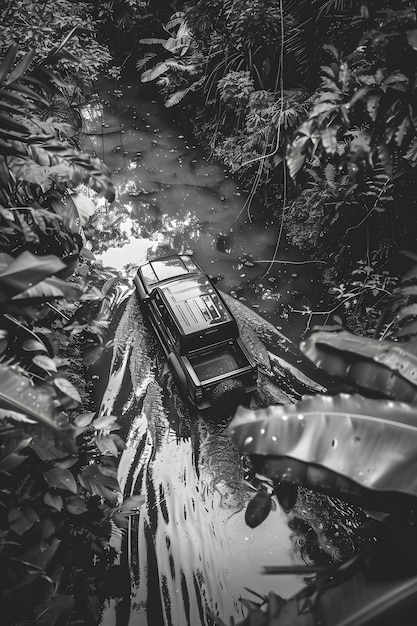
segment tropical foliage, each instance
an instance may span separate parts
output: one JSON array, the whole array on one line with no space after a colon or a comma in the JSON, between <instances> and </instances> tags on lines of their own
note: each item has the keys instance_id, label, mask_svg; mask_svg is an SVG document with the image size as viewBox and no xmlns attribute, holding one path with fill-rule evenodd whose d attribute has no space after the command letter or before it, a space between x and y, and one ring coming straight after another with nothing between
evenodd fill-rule
<instances>
[{"instance_id":1,"label":"tropical foliage","mask_svg":"<svg viewBox=\"0 0 417 626\"><path fill-rule=\"evenodd\" d=\"M14 43L18 42L22 55L29 50L33 50L36 61L41 62L48 56L53 55L57 48L61 47L60 56L54 59L59 70L65 74L66 78L79 85L80 80L84 86L97 78L99 71L103 69L111 59L107 46L97 42L95 27L91 14L91 5L86 2L72 2L68 0L46 0L40 3L29 0L7 0L3 5L1 12L2 29L0 35L0 50L4 51ZM69 33L73 33L71 37L67 37ZM65 48L61 46L65 40Z\"/></svg>"},{"instance_id":2,"label":"tropical foliage","mask_svg":"<svg viewBox=\"0 0 417 626\"><path fill-rule=\"evenodd\" d=\"M25 620L51 625L62 619L93 623L98 622L102 596L107 593L105 576L114 556L108 542L113 523L123 524L140 499L121 506L117 472L117 457L123 446L115 416L96 415L90 408L85 368L94 363L107 347L105 332L110 305L117 296L116 277L97 270L87 241L94 234L94 197L98 192L112 202L114 194L108 168L96 158L79 151L75 126L53 112L53 101L62 101L73 86L49 68L67 59L66 46L78 33L73 27L58 44L54 33L48 50L22 49L11 42L0 63L0 228L0 481L1 485L0 542L1 579L0 612L9 624ZM37 5L22 3L22 12L17 19L24 18L26 11L52 10L48 3ZM3 9L7 24L10 17L10 7ZM11 29L5 30L4 39L12 38ZM69 6L59 2L57 12Z\"/></svg>"},{"instance_id":3,"label":"tropical foliage","mask_svg":"<svg viewBox=\"0 0 417 626\"><path fill-rule=\"evenodd\" d=\"M260 603L248 602L249 616L242 624L265 624L295 623L294 606L305 600L307 614L319 607L325 617L333 623L360 610L380 620L389 610L401 613L402 591L395 586L399 576L415 576L415 563L406 559L410 544L416 541L413 523L417 489L413 464L417 421L416 403L417 381L415 306L416 269L414 265L386 301L386 307L377 325L375 335L389 339L367 339L351 334L339 326L315 328L307 339L301 343L301 349L317 365L342 382L344 394L307 396L294 404L253 411L241 408L229 425L228 434L241 452L249 455L262 487L248 505L245 520L252 528L263 522L270 512L272 499L275 495L295 532L294 538L306 563L311 566L310 575L317 571L317 580L286 601L272 593ZM338 540L335 545L324 522L323 510L332 505L340 513L349 515L349 519L336 524ZM367 586L367 580L382 580L392 586L389 604L382 609L375 607L372 600L380 596L382 589ZM307 500L318 492L323 499L318 525L314 523L316 500L312 512ZM348 514L343 503L334 497L365 507L370 516L353 508ZM382 576L377 575L382 560L391 563ZM343 604L345 593L350 594L355 606ZM268 568L270 573L286 573L286 568ZM294 573L305 573L301 566L288 568ZM341 599L327 604L327 595ZM338 561L345 561L341 567L335 566ZM341 537L343 551L338 550ZM352 522L359 532L353 533Z\"/></svg>"},{"instance_id":4,"label":"tropical foliage","mask_svg":"<svg viewBox=\"0 0 417 626\"><path fill-rule=\"evenodd\" d=\"M211 154L244 180L250 192L246 207L251 218L250 207L253 199L266 203L283 224L290 244L300 248L308 258L332 258L331 266L325 271L326 283L331 291L353 282L358 260L365 260L377 276L387 270L387 263L400 249L413 249L416 213L414 209L415 187L414 167L415 163L414 92L416 21L414 4L404 0L389 0L383 4L370 2L333 2L318 0L311 3L290 1L230 2L223 0L204 2L193 0L182 5L154 38L141 39L144 44L153 46L149 53L144 49L137 66L144 81L157 79L168 107L181 103L192 110L190 115L198 138L210 149ZM365 309L370 307L368 302L349 310L346 320L355 330L361 322L366 328Z\"/></svg>"}]
</instances>

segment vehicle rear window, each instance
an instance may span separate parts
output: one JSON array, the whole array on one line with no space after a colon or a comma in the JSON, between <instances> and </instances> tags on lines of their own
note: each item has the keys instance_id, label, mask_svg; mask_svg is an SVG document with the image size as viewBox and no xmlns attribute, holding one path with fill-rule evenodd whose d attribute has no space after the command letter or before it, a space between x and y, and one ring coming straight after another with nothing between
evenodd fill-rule
<instances>
[{"instance_id":1,"label":"vehicle rear window","mask_svg":"<svg viewBox=\"0 0 417 626\"><path fill-rule=\"evenodd\" d=\"M193 355L189 357L190 362L196 373L200 381L206 381L212 378L223 375L242 368L248 365L247 360L241 351L230 346L226 346L219 351L202 355Z\"/></svg>"}]
</instances>

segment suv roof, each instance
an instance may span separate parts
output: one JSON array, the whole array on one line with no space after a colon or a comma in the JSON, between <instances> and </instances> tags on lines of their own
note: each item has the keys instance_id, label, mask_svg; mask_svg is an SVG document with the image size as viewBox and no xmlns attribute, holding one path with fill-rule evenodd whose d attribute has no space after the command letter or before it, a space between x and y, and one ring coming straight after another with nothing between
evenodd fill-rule
<instances>
[{"instance_id":1,"label":"suv roof","mask_svg":"<svg viewBox=\"0 0 417 626\"><path fill-rule=\"evenodd\" d=\"M187 275L164 283L159 286L168 307L177 321L182 332L187 335L221 325L228 324L234 327L234 319L205 275Z\"/></svg>"}]
</instances>

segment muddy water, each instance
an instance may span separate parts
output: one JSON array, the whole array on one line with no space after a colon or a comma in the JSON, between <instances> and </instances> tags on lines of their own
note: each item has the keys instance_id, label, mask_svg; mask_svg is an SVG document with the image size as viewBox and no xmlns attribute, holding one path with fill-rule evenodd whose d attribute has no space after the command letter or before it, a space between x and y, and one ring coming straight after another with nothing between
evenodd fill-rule
<instances>
[{"instance_id":1,"label":"muddy water","mask_svg":"<svg viewBox=\"0 0 417 626\"><path fill-rule=\"evenodd\" d=\"M84 110L86 136L85 145L103 158L112 171L117 197L112 211L116 216L119 209L125 216L125 223L120 224L131 238L130 222L136 237L120 252L114 251L104 255L103 261L109 265L139 263L149 245L163 244L181 252L191 250L206 272L221 277L220 288L237 297L264 316L297 343L306 325L307 318L298 314L288 315L289 307L301 309L305 306L315 307L320 291L320 272L324 265L304 263L300 253L280 246L275 255L280 226L264 215L261 207L250 201L250 194L229 177L226 171L198 147L178 123L174 123L169 113L142 84L110 82L101 84L98 99L90 103Z\"/></svg>"},{"instance_id":2,"label":"muddy water","mask_svg":"<svg viewBox=\"0 0 417 626\"><path fill-rule=\"evenodd\" d=\"M253 530L244 521L245 508L255 492L248 467L218 426L189 411L178 395L163 353L142 317L135 295L127 295L109 327L114 344L107 370L97 368L100 412L117 415L126 444L119 467L119 480L124 497L143 494L146 502L131 518L127 532L115 530L112 541L116 549L123 596L109 600L105 606L101 626L211 626L213 614L229 625L231 617L239 623L246 613L240 597L256 601L272 590L284 597L292 596L305 582L295 575L264 576L262 566L304 564L300 548L300 534L276 501L268 518ZM136 235L131 244L104 257L106 264L118 266L138 262L157 250L191 250L207 273L223 275L219 288L239 298L224 295L239 324L241 334L260 367L258 389L252 401L252 407L292 402L302 394L320 390L326 383L295 347L276 327L283 325L279 311L282 298L290 298L298 274L290 269L264 275L267 266L259 261L273 257L278 228L259 219L257 206L245 207L245 195L220 167L212 163L165 116L153 98L139 93L139 88L126 84L116 94L110 86L102 91L101 98L85 108L87 143L113 170L117 196L116 204L125 217L122 227ZM338 554L329 533L320 543L329 554ZM323 528L318 500L315 528ZM296 336L296 329L287 325L287 334ZM311 506L299 514L311 517ZM311 285L312 276L304 276L305 285ZM341 534L335 521L334 536ZM314 525L304 519L302 527ZM273 324L257 314L262 312Z\"/></svg>"}]
</instances>

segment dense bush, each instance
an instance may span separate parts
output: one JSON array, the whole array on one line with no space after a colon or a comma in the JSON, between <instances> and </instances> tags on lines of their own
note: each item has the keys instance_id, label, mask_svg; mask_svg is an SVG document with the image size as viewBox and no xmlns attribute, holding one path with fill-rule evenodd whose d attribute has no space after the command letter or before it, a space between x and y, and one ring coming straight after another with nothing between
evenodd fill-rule
<instances>
[{"instance_id":1,"label":"dense bush","mask_svg":"<svg viewBox=\"0 0 417 626\"><path fill-rule=\"evenodd\" d=\"M137 63L144 80L158 79L168 107L181 102L190 109L198 139L250 188L249 204L253 197L268 205L278 219L283 220L289 243L299 248L305 257L330 258L337 267L329 286L333 289L349 281L359 259L367 259L374 273L381 273L399 249L414 249L416 242L415 180L414 168L417 161L415 116L416 20L414 4L404 0L389 0L383 3L317 1L313 3L275 2L190 1L164 26L169 30L162 37L144 40L154 48ZM266 31L265 22L273 26ZM359 317L366 312L357 310Z\"/></svg>"},{"instance_id":2,"label":"dense bush","mask_svg":"<svg viewBox=\"0 0 417 626\"><path fill-rule=\"evenodd\" d=\"M98 415L91 410L84 369L96 361L106 347L105 330L117 278L96 269L87 242L94 232L94 200L79 188L81 184L112 201L114 193L108 169L99 160L78 150L76 128L62 108L54 115L54 102L63 103L76 86L51 69L60 65L67 77L78 75L81 66L65 52L67 44L87 71L88 60L83 59L77 32L69 25L73 3L65 2L33 4L21 2L21 12L13 13L14 3L3 9L6 27L3 33L4 55L0 63L0 486L0 553L1 573L0 612L4 625L26 621L52 626L61 617L68 623L97 623L102 599L107 594L106 573L115 557L108 542L115 519L120 526L137 500L121 508L116 461L122 446L114 416ZM15 37L26 18L34 26L31 34L23 29L23 49L8 41ZM85 23L87 4L76 5L73 17ZM35 49L28 46L39 35L40 46ZM90 42L89 55L100 51ZM104 50L96 70L105 59ZM51 22L44 22L47 10Z\"/></svg>"}]
</instances>

